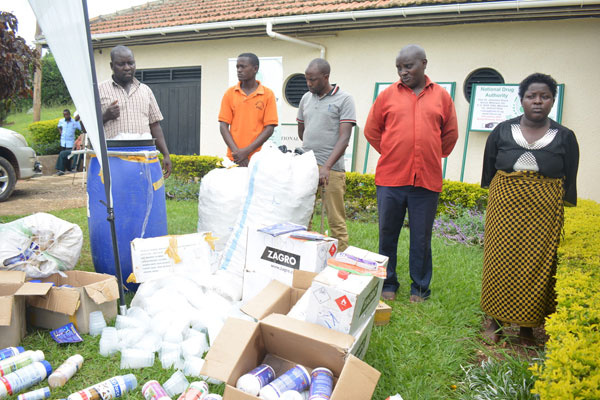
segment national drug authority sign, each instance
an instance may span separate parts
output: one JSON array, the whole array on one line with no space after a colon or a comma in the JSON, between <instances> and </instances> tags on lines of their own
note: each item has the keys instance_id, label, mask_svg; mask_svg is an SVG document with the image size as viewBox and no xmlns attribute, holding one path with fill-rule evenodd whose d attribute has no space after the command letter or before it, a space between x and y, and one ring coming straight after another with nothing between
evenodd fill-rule
<instances>
[{"instance_id":1,"label":"national drug authority sign","mask_svg":"<svg viewBox=\"0 0 600 400\"><path fill-rule=\"evenodd\" d=\"M470 106L469 130L476 131L491 132L495 126L504 121L518 116L523 114L523 110L518 93L519 84L474 84L472 90ZM549 117L557 122L561 122L564 85L560 84L557 89L557 96Z\"/></svg>"}]
</instances>

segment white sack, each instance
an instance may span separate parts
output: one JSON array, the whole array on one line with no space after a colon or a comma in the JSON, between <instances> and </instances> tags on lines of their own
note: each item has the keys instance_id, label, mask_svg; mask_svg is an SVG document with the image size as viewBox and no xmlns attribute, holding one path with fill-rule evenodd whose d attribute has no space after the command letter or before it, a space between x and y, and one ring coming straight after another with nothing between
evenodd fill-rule
<instances>
[{"instance_id":1,"label":"white sack","mask_svg":"<svg viewBox=\"0 0 600 400\"><path fill-rule=\"evenodd\" d=\"M238 215L242 207L243 201L245 196L248 179L248 168L238 167L232 168L220 168L214 169L205 175L202 179L200 185L198 207L198 232L205 231L212 232L217 239L215 242L215 250L222 251L225 246L232 231Z\"/></svg>"},{"instance_id":2,"label":"white sack","mask_svg":"<svg viewBox=\"0 0 600 400\"><path fill-rule=\"evenodd\" d=\"M79 226L68 222L49 214L43 213L38 213L4 224L0 224L0 269L17 270L25 271L28 278L44 278L59 271L72 270L78 262L83 242L83 235Z\"/></svg>"},{"instance_id":3,"label":"white sack","mask_svg":"<svg viewBox=\"0 0 600 400\"><path fill-rule=\"evenodd\" d=\"M268 142L252 158L249 165L248 187L244 200L242 209L239 214L233 231L223 252L220 268L238 276L242 278L245 261L247 234L248 226L270 225L278 223L290 222L307 226L312 215L318 181L318 168L316 160L312 151L299 155L292 153L283 153Z\"/></svg>"}]
</instances>

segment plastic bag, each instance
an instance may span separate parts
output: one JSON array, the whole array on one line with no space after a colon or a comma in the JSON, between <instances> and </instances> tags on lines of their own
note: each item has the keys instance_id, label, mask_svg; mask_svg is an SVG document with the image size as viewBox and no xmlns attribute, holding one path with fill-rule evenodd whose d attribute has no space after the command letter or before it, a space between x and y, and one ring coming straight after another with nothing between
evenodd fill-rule
<instances>
[{"instance_id":1,"label":"plastic bag","mask_svg":"<svg viewBox=\"0 0 600 400\"><path fill-rule=\"evenodd\" d=\"M79 259L83 242L83 235L79 226L68 222L49 214L43 213L38 213L4 224L0 224L0 269L25 271L29 278L44 278L60 271L73 270Z\"/></svg>"},{"instance_id":2,"label":"plastic bag","mask_svg":"<svg viewBox=\"0 0 600 400\"><path fill-rule=\"evenodd\" d=\"M218 239L214 242L216 251L222 251L226 244L233 229L239 213L242 207L248 181L248 168L238 167L232 168L222 168L214 169L205 175L202 179L200 185L198 207L198 232L205 231L211 232Z\"/></svg>"},{"instance_id":3,"label":"plastic bag","mask_svg":"<svg viewBox=\"0 0 600 400\"><path fill-rule=\"evenodd\" d=\"M247 190L242 207L231 235L223 252L220 265L220 269L242 277L246 252L247 231L249 226L269 225L286 222L307 226L313 211L316 190L318 183L318 168L316 160L312 151L299 155L291 153L283 153L266 142L261 151L253 156L248 167L249 173Z\"/></svg>"}]
</instances>

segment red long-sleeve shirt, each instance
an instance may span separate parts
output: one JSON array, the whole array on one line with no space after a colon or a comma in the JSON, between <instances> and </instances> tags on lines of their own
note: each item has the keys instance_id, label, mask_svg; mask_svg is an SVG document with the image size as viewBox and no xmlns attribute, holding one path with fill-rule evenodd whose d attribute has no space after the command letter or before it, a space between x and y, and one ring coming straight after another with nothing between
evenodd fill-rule
<instances>
[{"instance_id":1,"label":"red long-sleeve shirt","mask_svg":"<svg viewBox=\"0 0 600 400\"><path fill-rule=\"evenodd\" d=\"M458 137L458 126L454 105L448 92L425 76L426 85L418 96L408 87L399 81L384 90L377 98L370 111L364 130L364 134L367 140L380 155L376 170L375 183L379 186L419 186L439 193L442 189L442 157L447 157L453 149Z\"/></svg>"}]
</instances>

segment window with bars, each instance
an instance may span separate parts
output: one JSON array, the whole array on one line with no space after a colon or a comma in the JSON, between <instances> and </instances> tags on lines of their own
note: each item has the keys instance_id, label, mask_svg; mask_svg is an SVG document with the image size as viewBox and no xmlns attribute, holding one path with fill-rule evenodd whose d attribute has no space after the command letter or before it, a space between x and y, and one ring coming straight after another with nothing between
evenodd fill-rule
<instances>
[{"instance_id":1,"label":"window with bars","mask_svg":"<svg viewBox=\"0 0 600 400\"><path fill-rule=\"evenodd\" d=\"M505 83L504 79L501 74L497 71L491 68L479 68L469 74L465 80L463 87L464 94L467 101L470 102L471 98L472 86L474 84L501 84Z\"/></svg>"},{"instance_id":2,"label":"window with bars","mask_svg":"<svg viewBox=\"0 0 600 400\"><path fill-rule=\"evenodd\" d=\"M305 75L299 73L293 75L288 78L285 84L284 91L284 95L287 102L292 106L297 108L303 95L308 91Z\"/></svg>"}]
</instances>

